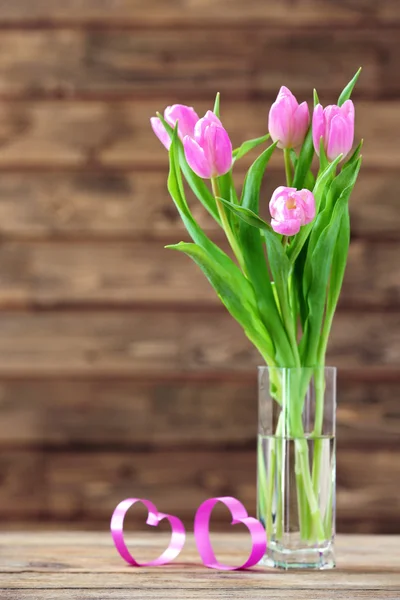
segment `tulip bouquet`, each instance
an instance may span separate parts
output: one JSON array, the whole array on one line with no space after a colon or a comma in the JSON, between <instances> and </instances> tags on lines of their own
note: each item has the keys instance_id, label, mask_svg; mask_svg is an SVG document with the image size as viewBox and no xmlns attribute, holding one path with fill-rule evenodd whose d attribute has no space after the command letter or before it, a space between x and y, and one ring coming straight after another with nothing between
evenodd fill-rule
<instances>
[{"instance_id":1,"label":"tulip bouquet","mask_svg":"<svg viewBox=\"0 0 400 600\"><path fill-rule=\"evenodd\" d=\"M169 152L168 189L193 243L182 242L168 247L186 254L200 267L230 314L236 319L269 367L299 369L299 375L292 392L293 396L277 426L276 435L286 435L298 439L304 438L301 414L308 382L302 368L323 367L331 327L343 280L350 239L348 202L359 172L361 142L351 155L354 138L354 106L350 96L359 75L359 71L339 95L338 104L322 108L315 90L312 120L306 102L299 104L288 88L282 87L269 112L268 134L245 142L233 151L229 136L220 119L220 102L218 93L213 109L200 119L192 107L172 105L151 120L154 132ZM300 509L302 537L317 541L325 538L324 523L318 511L313 475L306 460L301 459L307 449L300 443L295 447L299 457L298 495L304 505ZM186 199L183 177L195 196L223 230L231 248L230 256L210 239L195 220ZM261 196L261 186L271 156L282 151L285 178L269 200L270 222L261 218L259 208L267 200ZM233 183L232 169L250 151L265 144L270 139L271 143L249 167L240 194ZM271 380L271 395L282 406L282 381L278 374ZM315 412L314 436L321 434L323 392ZM266 499L271 494L265 481ZM317 450L313 460L318 470ZM273 527L267 520L267 532ZM323 380L318 388L323 391Z\"/></svg>"}]
</instances>

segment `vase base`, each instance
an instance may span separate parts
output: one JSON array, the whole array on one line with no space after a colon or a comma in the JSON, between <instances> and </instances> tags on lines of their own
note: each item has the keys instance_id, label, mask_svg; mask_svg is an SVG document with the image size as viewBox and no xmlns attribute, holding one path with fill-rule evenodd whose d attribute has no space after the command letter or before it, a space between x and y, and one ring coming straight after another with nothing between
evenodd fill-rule
<instances>
[{"instance_id":1,"label":"vase base","mask_svg":"<svg viewBox=\"0 0 400 600\"><path fill-rule=\"evenodd\" d=\"M333 569L336 565L332 542L323 547L296 549L288 549L276 546L269 546L266 553L259 563L262 566L287 570L292 569L299 569L318 570Z\"/></svg>"}]
</instances>

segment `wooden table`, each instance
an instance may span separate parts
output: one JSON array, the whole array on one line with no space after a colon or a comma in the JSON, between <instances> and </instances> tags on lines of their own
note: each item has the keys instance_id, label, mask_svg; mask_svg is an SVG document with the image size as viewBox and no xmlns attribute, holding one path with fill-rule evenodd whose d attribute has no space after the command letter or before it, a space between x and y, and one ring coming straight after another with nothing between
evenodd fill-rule
<instances>
[{"instance_id":1,"label":"wooden table","mask_svg":"<svg viewBox=\"0 0 400 600\"><path fill-rule=\"evenodd\" d=\"M338 569L332 571L314 572L284 572L255 568L245 572L220 572L200 566L192 535L188 537L185 547L177 562L162 568L133 568L125 565L116 553L109 535L105 533L7 533L0 535L0 600L73 600L94 599L98 600L145 599L161 600L166 599L237 599L334 600L360 598L400 600L400 536L337 536ZM237 564L245 557L248 547L248 537L244 534L231 533L213 535L214 548L219 558ZM134 544L137 559L154 558L166 539L165 534L155 533L137 535Z\"/></svg>"}]
</instances>

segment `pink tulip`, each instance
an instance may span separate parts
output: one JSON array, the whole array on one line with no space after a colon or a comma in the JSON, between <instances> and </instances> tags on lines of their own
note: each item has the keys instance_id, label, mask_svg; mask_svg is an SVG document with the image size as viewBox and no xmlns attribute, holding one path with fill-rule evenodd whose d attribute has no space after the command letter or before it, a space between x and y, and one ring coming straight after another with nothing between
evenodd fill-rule
<instances>
[{"instance_id":1,"label":"pink tulip","mask_svg":"<svg viewBox=\"0 0 400 600\"><path fill-rule=\"evenodd\" d=\"M209 110L205 116L196 123L193 137L188 135L184 137L183 141L186 159L192 170L200 177L208 179L226 174L231 169L232 163L232 145L227 132L223 127L220 120Z\"/></svg>"},{"instance_id":2,"label":"pink tulip","mask_svg":"<svg viewBox=\"0 0 400 600\"><path fill-rule=\"evenodd\" d=\"M269 118L268 127L271 138L274 142L278 142L278 147L284 149L299 147L303 142L309 126L310 120L308 105L305 101L299 105L295 97L288 88L282 86L279 92L276 100L271 107L269 114Z\"/></svg>"},{"instance_id":3,"label":"pink tulip","mask_svg":"<svg viewBox=\"0 0 400 600\"><path fill-rule=\"evenodd\" d=\"M355 114L353 102L348 99L341 107L334 105L327 106L324 110L319 103L314 110L312 126L313 130L313 141L315 150L318 156L320 151L320 139L323 138L324 149L328 159L331 163L341 154L343 154L343 158L349 153L352 147L354 139L354 128Z\"/></svg>"},{"instance_id":4,"label":"pink tulip","mask_svg":"<svg viewBox=\"0 0 400 600\"><path fill-rule=\"evenodd\" d=\"M313 194L308 189L297 190L295 188L280 186L274 191L269 204L270 213L272 217L271 224L272 228L278 233L288 236L292 236L298 233L301 226L308 224L315 218L315 200Z\"/></svg>"},{"instance_id":5,"label":"pink tulip","mask_svg":"<svg viewBox=\"0 0 400 600\"><path fill-rule=\"evenodd\" d=\"M181 140L187 135L189 136L193 136L195 126L199 119L197 114L192 107L176 104L166 108L164 112L164 118L171 127L175 127L176 121L178 121L178 134ZM171 140L160 119L156 117L152 117L150 120L154 132L159 139L168 150L171 144Z\"/></svg>"}]
</instances>

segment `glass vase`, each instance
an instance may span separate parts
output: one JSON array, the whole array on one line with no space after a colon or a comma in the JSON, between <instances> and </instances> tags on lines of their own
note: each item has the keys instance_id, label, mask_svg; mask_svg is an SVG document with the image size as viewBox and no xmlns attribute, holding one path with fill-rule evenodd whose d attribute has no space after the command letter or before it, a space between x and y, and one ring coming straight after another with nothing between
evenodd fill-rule
<instances>
[{"instance_id":1,"label":"glass vase","mask_svg":"<svg viewBox=\"0 0 400 600\"><path fill-rule=\"evenodd\" d=\"M258 518L266 528L268 547L262 565L283 568L327 569L335 567L334 548L335 524L335 486L336 480L335 465L336 453L335 430L336 402L336 369L332 367L302 368L259 367L259 407L257 501Z\"/></svg>"}]
</instances>

